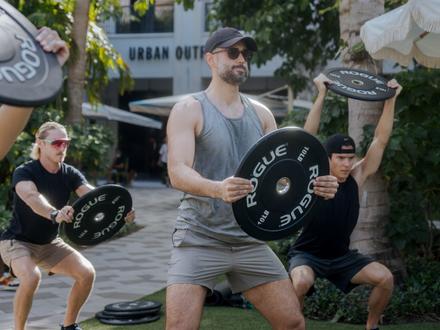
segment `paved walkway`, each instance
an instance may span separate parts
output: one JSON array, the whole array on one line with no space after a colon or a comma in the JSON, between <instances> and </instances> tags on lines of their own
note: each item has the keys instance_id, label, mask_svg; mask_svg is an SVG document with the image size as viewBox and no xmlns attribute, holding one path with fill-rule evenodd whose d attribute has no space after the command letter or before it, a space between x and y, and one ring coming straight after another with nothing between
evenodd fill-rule
<instances>
[{"instance_id":1,"label":"paved walkway","mask_svg":"<svg viewBox=\"0 0 440 330\"><path fill-rule=\"evenodd\" d=\"M81 312L80 321L93 317L96 312L102 310L106 304L122 301L134 300L162 289L166 286L166 275L171 245L170 237L176 216L176 210L181 193L171 189L165 188L159 183L134 182L133 186L130 190L132 194L137 215L136 223L146 226L134 234L115 240L101 243L97 246L89 248L81 252L95 265L97 276L94 289L91 296ZM66 299L72 281L65 277L44 275L39 289L34 299L27 329L32 330L46 330L59 329L58 325L62 323L66 304ZM10 330L13 326L12 304L14 292L0 291L0 330Z\"/></svg>"}]
</instances>

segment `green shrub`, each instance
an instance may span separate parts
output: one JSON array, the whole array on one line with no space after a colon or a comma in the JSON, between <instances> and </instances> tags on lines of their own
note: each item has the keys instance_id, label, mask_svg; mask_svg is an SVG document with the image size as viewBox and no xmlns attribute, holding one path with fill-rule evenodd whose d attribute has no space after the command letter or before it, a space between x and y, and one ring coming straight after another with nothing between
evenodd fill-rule
<instances>
[{"instance_id":1,"label":"green shrub","mask_svg":"<svg viewBox=\"0 0 440 330\"><path fill-rule=\"evenodd\" d=\"M385 318L385 322L410 321L417 321L440 320L440 283L439 279L440 269L440 262L430 259L417 258L413 257L407 261L409 275L404 284L395 291L390 306L386 309Z\"/></svg>"},{"instance_id":2,"label":"green shrub","mask_svg":"<svg viewBox=\"0 0 440 330\"><path fill-rule=\"evenodd\" d=\"M108 167L110 160L108 159L109 149L113 143L114 137L109 134L109 130L105 127L101 125L74 125L68 128L70 137L72 138L72 142L67 153L66 162L73 165L82 171L90 182L95 182L98 177L103 174Z\"/></svg>"},{"instance_id":3,"label":"green shrub","mask_svg":"<svg viewBox=\"0 0 440 330\"><path fill-rule=\"evenodd\" d=\"M397 102L394 129L381 165L381 170L388 184L388 189L390 196L390 219L387 229L387 233L395 246L406 255L421 255L428 258L440 259L440 232L434 228L433 221L440 218L440 174L438 170L440 166L440 113L437 108L440 101L440 72L434 70L418 69L417 71L399 73L397 78L404 88ZM365 137L362 147L365 151L372 138L374 127L368 126L363 128Z\"/></svg>"},{"instance_id":4,"label":"green shrub","mask_svg":"<svg viewBox=\"0 0 440 330\"><path fill-rule=\"evenodd\" d=\"M416 321L440 321L440 282L437 277L440 271L440 262L427 259L410 258L407 262L408 272L408 277L402 285L395 288L389 305L385 311L383 319L384 323L400 323ZM304 313L307 318L322 320L330 320L351 323L364 323L367 317L367 303L371 288L367 286L359 286L346 295L341 292L332 284L326 280L321 279L317 279L315 285L315 292L310 296L305 298L304 309Z\"/></svg>"},{"instance_id":5,"label":"green shrub","mask_svg":"<svg viewBox=\"0 0 440 330\"><path fill-rule=\"evenodd\" d=\"M5 203L1 202L0 203L0 233L5 229L8 224L12 214ZM0 185L0 201L7 201L8 199L8 194L9 190L6 186L2 185Z\"/></svg>"},{"instance_id":6,"label":"green shrub","mask_svg":"<svg viewBox=\"0 0 440 330\"><path fill-rule=\"evenodd\" d=\"M331 92L329 92L326 97L321 117L320 126L318 134L318 138L322 140L333 134L338 133L348 134L348 111L347 98L335 94ZM282 127L294 125L295 126L303 127L309 110L301 109L297 109L289 112L280 126Z\"/></svg>"}]
</instances>

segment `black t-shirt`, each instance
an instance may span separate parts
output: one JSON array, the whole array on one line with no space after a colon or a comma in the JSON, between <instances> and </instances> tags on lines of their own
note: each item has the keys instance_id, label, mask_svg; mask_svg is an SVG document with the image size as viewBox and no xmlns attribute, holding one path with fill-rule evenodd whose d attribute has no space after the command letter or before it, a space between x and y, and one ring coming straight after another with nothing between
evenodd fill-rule
<instances>
[{"instance_id":1,"label":"black t-shirt","mask_svg":"<svg viewBox=\"0 0 440 330\"><path fill-rule=\"evenodd\" d=\"M329 259L333 259L345 255L349 250L350 236L356 225L359 213L359 204L358 187L356 182L352 176L349 176L345 182L339 185L338 191L333 199L326 200L322 201L322 205L315 215L304 227L300 235L291 248L290 254L294 254L295 250L310 253L320 258Z\"/></svg>"},{"instance_id":2,"label":"black t-shirt","mask_svg":"<svg viewBox=\"0 0 440 330\"><path fill-rule=\"evenodd\" d=\"M13 174L12 187L14 192L13 201L13 212L12 219L9 226L1 236L1 240L12 239L38 244L47 244L57 237L59 224L53 224L50 220L35 213L18 195L15 191L15 186L22 181L31 181L36 185L37 189L49 202L55 208L60 209L67 204L71 193L79 187L87 182L84 176L76 169L70 165L62 163L60 170L57 173L53 174L45 170L39 160L34 160L25 163L16 168Z\"/></svg>"}]
</instances>

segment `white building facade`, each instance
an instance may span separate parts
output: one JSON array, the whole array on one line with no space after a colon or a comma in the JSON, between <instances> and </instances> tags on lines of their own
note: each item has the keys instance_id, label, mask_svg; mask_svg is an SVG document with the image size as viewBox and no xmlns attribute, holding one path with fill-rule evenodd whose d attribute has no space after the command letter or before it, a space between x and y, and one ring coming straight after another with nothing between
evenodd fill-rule
<instances>
[{"instance_id":1,"label":"white building facade","mask_svg":"<svg viewBox=\"0 0 440 330\"><path fill-rule=\"evenodd\" d=\"M189 93L205 89L210 82L210 71L203 58L204 45L210 34L207 17L212 2L208 0L194 0L194 9L185 11L182 5L177 5L174 0L156 0L145 15L134 20L130 18L137 15L133 9L134 0L120 0L125 12L117 21L109 21L105 23L104 27L111 42L127 64L135 83L134 89L119 96L118 76L114 76L104 96L104 104L128 110L128 103L136 100ZM153 153L157 145L164 135L164 131L139 127L120 123L119 128L119 147L132 159L136 171L151 171L155 156L149 155L144 159L137 154ZM276 58L260 68L254 65L251 66L251 76L241 88L243 92L254 94L260 94L279 87L285 84L284 80L274 76L274 72L281 64L281 60ZM165 125L168 118L159 118ZM157 141L155 146L152 140Z\"/></svg>"},{"instance_id":2,"label":"white building facade","mask_svg":"<svg viewBox=\"0 0 440 330\"><path fill-rule=\"evenodd\" d=\"M123 58L130 68L131 74L137 83L136 89L142 88L139 84L148 79L153 85L147 84L146 88L153 90L157 89L158 94L174 95L198 91L205 88L210 78L210 72L203 58L203 46L209 36L207 18L210 6L210 0L195 0L194 9L185 11L182 5L178 5L172 0L157 0L148 13L137 21L129 21L130 14L135 14L130 0L121 0L125 13L118 22L106 22L105 28L112 43L121 54ZM259 68L253 64L251 68L251 79L242 87L245 92L264 92L282 85L283 81L278 78L274 78L274 72L281 63L280 59L275 59Z\"/></svg>"}]
</instances>

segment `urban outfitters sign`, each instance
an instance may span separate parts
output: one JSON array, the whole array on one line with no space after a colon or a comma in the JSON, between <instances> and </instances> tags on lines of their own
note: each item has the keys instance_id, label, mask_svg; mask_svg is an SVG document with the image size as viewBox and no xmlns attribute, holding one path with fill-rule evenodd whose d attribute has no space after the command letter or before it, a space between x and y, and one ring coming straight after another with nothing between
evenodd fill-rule
<instances>
[{"instance_id":1,"label":"urban outfitters sign","mask_svg":"<svg viewBox=\"0 0 440 330\"><path fill-rule=\"evenodd\" d=\"M158 61L169 60L171 55L177 60L194 60L203 59L204 50L204 46L199 46L195 45L193 46L178 46L173 49L168 46L149 46L145 47L137 46L129 46L129 59L132 61Z\"/></svg>"}]
</instances>

